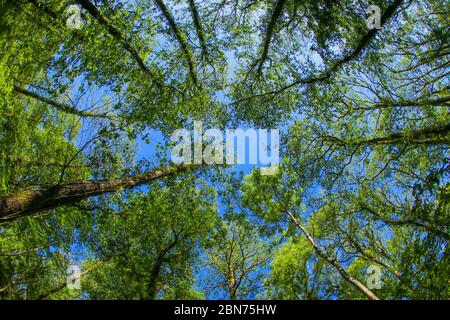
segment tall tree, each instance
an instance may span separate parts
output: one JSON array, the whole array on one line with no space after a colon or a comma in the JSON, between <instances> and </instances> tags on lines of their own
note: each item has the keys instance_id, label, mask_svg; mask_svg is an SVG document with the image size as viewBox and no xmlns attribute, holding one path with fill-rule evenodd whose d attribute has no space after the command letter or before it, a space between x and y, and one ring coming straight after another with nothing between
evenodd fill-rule
<instances>
[{"instance_id":1,"label":"tall tree","mask_svg":"<svg viewBox=\"0 0 450 320\"><path fill-rule=\"evenodd\" d=\"M205 265L208 273L205 277L206 292L212 297L225 297L231 300L253 298L263 291L264 285L264 271L268 262L271 258L270 243L264 242L258 235L248 222L242 221L235 221L221 225L213 241L211 248L207 249Z\"/></svg>"},{"instance_id":2,"label":"tall tree","mask_svg":"<svg viewBox=\"0 0 450 320\"><path fill-rule=\"evenodd\" d=\"M449 54L448 3L438 0L403 0L337 1L333 0L185 1L0 0L0 299L141 298L210 298L218 295L230 298L268 297L300 299L447 299L449 278L448 246L450 226L449 207ZM256 170L241 179L232 170L211 166L174 166L167 157L173 130L190 127L194 121L203 121L203 128L280 128L282 164L278 172L267 176ZM65 280L70 263L83 266L82 291L68 289ZM380 28L372 29L366 22L369 4L380 7ZM197 291L207 278L208 287L221 289L214 293ZM209 251L208 272L198 268ZM373 287L371 270L377 269L378 286ZM150 150L157 143L163 148L154 152Z\"/></svg>"}]
</instances>

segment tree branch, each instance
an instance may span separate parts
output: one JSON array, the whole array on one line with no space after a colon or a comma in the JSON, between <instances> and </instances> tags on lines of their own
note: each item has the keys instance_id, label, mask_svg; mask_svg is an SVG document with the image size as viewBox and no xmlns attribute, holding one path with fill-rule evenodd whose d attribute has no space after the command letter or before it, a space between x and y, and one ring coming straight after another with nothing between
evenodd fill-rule
<instances>
[{"instance_id":1,"label":"tree branch","mask_svg":"<svg viewBox=\"0 0 450 320\"><path fill-rule=\"evenodd\" d=\"M280 17L284 6L287 1L285 0L278 0L276 4L269 23L267 29L265 39L263 43L263 48L261 56L259 60L258 73L259 74L261 73L262 69L264 63L267 58L268 52L274 31L277 22L279 18Z\"/></svg>"},{"instance_id":2,"label":"tree branch","mask_svg":"<svg viewBox=\"0 0 450 320\"><path fill-rule=\"evenodd\" d=\"M320 75L311 76L297 80L279 89L247 97L233 103L240 103L257 97L274 96L294 87L301 84L313 84L322 82L330 78L332 74L336 71L343 65L357 58L375 37L379 29L372 29L360 39L356 47L351 52L351 53L337 61L330 67L319 74ZM393 15L403 2L403 0L395 0L385 11L381 18L381 26L384 26L386 23Z\"/></svg>"},{"instance_id":3,"label":"tree branch","mask_svg":"<svg viewBox=\"0 0 450 320\"><path fill-rule=\"evenodd\" d=\"M175 21L174 18L165 4L162 0L155 0L156 3L160 10L162 11L163 15L169 24L172 31L180 46L183 53L184 54L188 64L189 70L190 75L195 85L198 85L198 82L195 70L192 54L190 50L186 41L186 37L181 31Z\"/></svg>"},{"instance_id":4,"label":"tree branch","mask_svg":"<svg viewBox=\"0 0 450 320\"><path fill-rule=\"evenodd\" d=\"M201 24L199 14L196 6L194 0L189 0L189 4L193 20L197 35L198 36L203 55L206 57L208 52L204 34Z\"/></svg>"},{"instance_id":5,"label":"tree branch","mask_svg":"<svg viewBox=\"0 0 450 320\"><path fill-rule=\"evenodd\" d=\"M395 144L403 142L409 142L419 144L433 145L434 144L449 143L448 137L447 137L450 131L450 123L445 125L442 125L428 128L424 128L407 132L398 132L385 136L377 137L355 141L347 141L333 136L325 135L320 137L321 140L331 142L341 146L355 146L372 145Z\"/></svg>"},{"instance_id":6,"label":"tree branch","mask_svg":"<svg viewBox=\"0 0 450 320\"><path fill-rule=\"evenodd\" d=\"M47 98L36 93L22 88L14 84L13 88L15 92L20 93L29 97L31 97L52 106L61 111L78 116L83 117L103 118L112 119L111 116L78 110L72 106L67 104L61 103Z\"/></svg>"},{"instance_id":7,"label":"tree branch","mask_svg":"<svg viewBox=\"0 0 450 320\"><path fill-rule=\"evenodd\" d=\"M155 74L146 66L143 60L140 56L136 48L128 41L126 39L122 32L117 28L88 0L77 0L77 2L95 18L100 24L104 25L110 35L122 44L123 48L128 51L137 63L142 70L153 79L153 80L158 86L162 86Z\"/></svg>"}]
</instances>

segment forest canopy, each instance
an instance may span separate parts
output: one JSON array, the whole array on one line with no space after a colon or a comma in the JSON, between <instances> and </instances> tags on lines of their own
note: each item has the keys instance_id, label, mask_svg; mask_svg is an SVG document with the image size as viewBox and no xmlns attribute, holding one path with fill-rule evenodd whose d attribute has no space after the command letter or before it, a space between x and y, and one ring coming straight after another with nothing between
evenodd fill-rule
<instances>
[{"instance_id":1,"label":"forest canopy","mask_svg":"<svg viewBox=\"0 0 450 320\"><path fill-rule=\"evenodd\" d=\"M204 0L0 0L0 299L372 299L450 299L450 264L448 250L450 235L450 102L449 89L450 61L450 2L442 0ZM179 129L191 130L198 121L207 128L273 129L279 131L279 165L268 172L260 164L200 163L177 164L171 160L172 133Z\"/></svg>"}]
</instances>

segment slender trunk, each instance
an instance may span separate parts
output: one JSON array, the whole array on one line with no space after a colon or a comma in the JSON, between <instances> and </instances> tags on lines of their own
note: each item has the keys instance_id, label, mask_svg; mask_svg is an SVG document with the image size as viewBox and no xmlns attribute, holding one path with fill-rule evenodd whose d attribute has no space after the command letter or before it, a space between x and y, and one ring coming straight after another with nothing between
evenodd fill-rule
<instances>
[{"instance_id":1,"label":"slender trunk","mask_svg":"<svg viewBox=\"0 0 450 320\"><path fill-rule=\"evenodd\" d=\"M410 132L399 132L384 136L354 141L348 141L332 136L323 136L320 138L324 141L328 141L336 144L340 146L354 146L377 145L384 145L404 143L409 143L429 145L444 144L448 144L448 136L450 132L450 123L445 125L442 125L433 127L417 129Z\"/></svg>"},{"instance_id":2,"label":"slender trunk","mask_svg":"<svg viewBox=\"0 0 450 320\"><path fill-rule=\"evenodd\" d=\"M166 254L178 244L180 240L178 236L176 236L174 240L164 249L160 251L151 271L150 279L148 284L149 294L148 298L149 300L153 300L157 297L156 296L159 291L158 284L160 278L160 274L163 262L165 261L166 255Z\"/></svg>"},{"instance_id":3,"label":"slender trunk","mask_svg":"<svg viewBox=\"0 0 450 320\"><path fill-rule=\"evenodd\" d=\"M51 289L47 292L39 296L34 300L42 300L46 299L53 294L58 292L62 290L67 287L68 283L66 280L59 285L58 286ZM107 260L100 261L91 267L79 274L80 279L100 267L111 258L110 256Z\"/></svg>"},{"instance_id":4,"label":"slender trunk","mask_svg":"<svg viewBox=\"0 0 450 320\"><path fill-rule=\"evenodd\" d=\"M228 286L230 298L230 300L236 300L237 298L237 293L238 287L236 284L236 277L235 270L231 268L230 270L230 272L228 276Z\"/></svg>"},{"instance_id":5,"label":"slender trunk","mask_svg":"<svg viewBox=\"0 0 450 320\"><path fill-rule=\"evenodd\" d=\"M125 35L114 25L109 21L107 17L102 14L97 8L97 7L88 0L77 0L76 2L82 6L86 10L101 24L106 28L109 34L122 44L123 48L128 51L139 66L146 74L150 76L155 83L159 86L162 86L157 77L145 64L143 59L140 55L137 49L127 40Z\"/></svg>"},{"instance_id":6,"label":"slender trunk","mask_svg":"<svg viewBox=\"0 0 450 320\"><path fill-rule=\"evenodd\" d=\"M176 23L174 18L169 9L165 4L163 0L155 0L156 4L161 11L164 17L167 21L170 26L171 30L179 44L188 64L189 72L193 82L197 86L199 85L195 69L195 65L191 50L190 50L186 39L187 39L186 35L182 32Z\"/></svg>"},{"instance_id":7,"label":"slender trunk","mask_svg":"<svg viewBox=\"0 0 450 320\"><path fill-rule=\"evenodd\" d=\"M449 234L443 230L442 230L427 223L422 222L415 219L407 218L409 219L395 219L383 216L379 214L372 208L365 204L360 204L362 209L367 211L374 216L376 220L382 221L386 224L396 226L409 225L417 227L426 231L432 234L439 236L448 240L450 240Z\"/></svg>"},{"instance_id":8,"label":"slender trunk","mask_svg":"<svg viewBox=\"0 0 450 320\"><path fill-rule=\"evenodd\" d=\"M373 110L389 108L400 107L414 107L437 106L448 106L448 102L450 101L450 96L443 96L445 97L440 97L436 99L409 100L391 101L385 101L377 103L372 106L368 107L361 107L361 109L366 110Z\"/></svg>"},{"instance_id":9,"label":"slender trunk","mask_svg":"<svg viewBox=\"0 0 450 320\"><path fill-rule=\"evenodd\" d=\"M0 198L0 222L11 221L31 215L37 212L55 208L62 205L73 204L92 196L96 196L125 189L129 189L163 177L172 175L187 169L187 165L179 165L149 172L139 175L122 178L116 178L105 180L89 180L79 181L51 186L33 186L25 189L15 194Z\"/></svg>"},{"instance_id":10,"label":"slender trunk","mask_svg":"<svg viewBox=\"0 0 450 320\"><path fill-rule=\"evenodd\" d=\"M195 0L189 0L189 4L193 20L197 35L199 39L200 45L202 49L202 53L206 58L208 51L204 34L201 24L200 19L199 13L194 1Z\"/></svg>"},{"instance_id":11,"label":"slender trunk","mask_svg":"<svg viewBox=\"0 0 450 320\"><path fill-rule=\"evenodd\" d=\"M287 213L296 226L300 229L307 239L315 251L318 255L320 257L335 267L344 279L355 287L366 296L369 300L380 300L370 289L347 273L347 272L340 264L337 259L331 257L325 252L321 249L315 240L306 230L295 217L289 212Z\"/></svg>"},{"instance_id":12,"label":"slender trunk","mask_svg":"<svg viewBox=\"0 0 450 320\"><path fill-rule=\"evenodd\" d=\"M105 114L98 114L90 112L82 111L79 110L70 105L58 102L47 98L36 93L22 88L14 84L14 91L33 98L52 106L61 111L67 113L82 117L104 118L109 119L114 118Z\"/></svg>"},{"instance_id":13,"label":"slender trunk","mask_svg":"<svg viewBox=\"0 0 450 320\"><path fill-rule=\"evenodd\" d=\"M274 96L299 85L304 84L310 84L319 83L328 80L332 75L335 72L341 67L359 57L361 53L365 50L380 29L372 29L360 39L357 45L349 54L338 60L331 66L316 76L309 76L305 78L301 78L294 81L293 82L278 89L246 97L234 102L236 104L252 99L256 97ZM387 7L381 18L381 26L383 27L389 19L393 16L395 12L402 4L404 0L395 0L392 4Z\"/></svg>"},{"instance_id":14,"label":"slender trunk","mask_svg":"<svg viewBox=\"0 0 450 320\"><path fill-rule=\"evenodd\" d=\"M288 1L284 0L278 0L276 4L266 31L265 39L262 46L263 47L262 52L259 63L258 70L258 74L260 74L264 63L267 58L270 45L272 39L276 24L280 17L282 13L284 5Z\"/></svg>"},{"instance_id":15,"label":"slender trunk","mask_svg":"<svg viewBox=\"0 0 450 320\"><path fill-rule=\"evenodd\" d=\"M148 298L149 300L153 300L155 299L158 292L159 291L157 287L159 278L164 256L164 254L160 254L155 262L151 271L150 282L149 280L148 287L148 294L149 294Z\"/></svg>"}]
</instances>

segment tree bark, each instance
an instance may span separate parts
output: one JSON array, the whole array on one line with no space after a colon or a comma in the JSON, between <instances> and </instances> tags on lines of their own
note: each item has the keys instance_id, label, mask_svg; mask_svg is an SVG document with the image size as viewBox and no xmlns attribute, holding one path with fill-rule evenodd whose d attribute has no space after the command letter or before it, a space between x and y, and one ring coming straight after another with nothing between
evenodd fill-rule
<instances>
[{"instance_id":1,"label":"tree bark","mask_svg":"<svg viewBox=\"0 0 450 320\"><path fill-rule=\"evenodd\" d=\"M278 20L282 13L284 5L288 1L284 0L278 0L272 13L272 15L266 31L265 39L262 46L263 47L261 57L259 63L258 70L258 74L260 74L264 63L267 58L270 45L273 35L276 24Z\"/></svg>"},{"instance_id":2,"label":"tree bark","mask_svg":"<svg viewBox=\"0 0 450 320\"><path fill-rule=\"evenodd\" d=\"M165 262L166 254L171 250L178 244L180 240L178 236L175 236L175 239L167 247L160 251L154 264L151 271L150 279L148 285L149 292L148 293L148 300L152 300L156 299L156 297L160 289L158 287L158 282L161 276L160 274L163 263Z\"/></svg>"},{"instance_id":3,"label":"tree bark","mask_svg":"<svg viewBox=\"0 0 450 320\"><path fill-rule=\"evenodd\" d=\"M16 85L15 84L13 88L15 92L16 92L26 96L31 97L52 106L61 111L67 113L75 115L81 117L87 117L111 119L114 118L105 114L98 114L90 112L84 111L79 110L72 106L67 104L62 103L49 99L34 92L27 90Z\"/></svg>"},{"instance_id":4,"label":"tree bark","mask_svg":"<svg viewBox=\"0 0 450 320\"><path fill-rule=\"evenodd\" d=\"M300 229L307 239L315 251L318 255L320 257L335 267L344 279L355 287L366 296L369 300L380 300L370 289L347 273L347 272L335 258L331 257L321 248L319 246L315 240L306 230L300 223L296 217L289 212L287 213L296 226Z\"/></svg>"},{"instance_id":5,"label":"tree bark","mask_svg":"<svg viewBox=\"0 0 450 320\"><path fill-rule=\"evenodd\" d=\"M208 51L204 34L201 24L199 13L194 1L195 0L189 0L189 4L193 20L197 35L199 39L200 45L202 49L202 53L206 58Z\"/></svg>"},{"instance_id":6,"label":"tree bark","mask_svg":"<svg viewBox=\"0 0 450 320\"><path fill-rule=\"evenodd\" d=\"M88 0L77 0L76 2L82 6L86 10L101 24L106 28L109 34L122 44L123 48L128 51L139 66L146 74L150 76L155 83L159 86L162 86L157 77L146 65L140 55L138 51L126 38L124 34L107 19L97 8L97 7Z\"/></svg>"},{"instance_id":7,"label":"tree bark","mask_svg":"<svg viewBox=\"0 0 450 320\"><path fill-rule=\"evenodd\" d=\"M163 177L172 175L187 169L187 165L179 165L144 173L139 175L122 178L114 178L106 180L89 180L79 181L51 186L33 186L20 191L12 195L0 198L0 222L11 221L31 215L37 212L55 208L62 205L73 204L92 196L96 196L125 189L129 189Z\"/></svg>"},{"instance_id":8,"label":"tree bark","mask_svg":"<svg viewBox=\"0 0 450 320\"><path fill-rule=\"evenodd\" d=\"M192 53L189 48L188 44L186 40L186 35L182 33L182 32L176 23L174 18L168 8L162 0L155 0L156 4L169 24L172 32L177 40L184 55L188 64L189 72L193 82L198 87L198 81L195 69L195 62L194 64Z\"/></svg>"},{"instance_id":9,"label":"tree bark","mask_svg":"<svg viewBox=\"0 0 450 320\"><path fill-rule=\"evenodd\" d=\"M332 75L335 72L342 66L350 62L359 57L362 52L367 48L380 29L372 29L363 36L362 36L357 45L349 54L338 60L334 64L317 75L304 78L298 79L287 85L275 90L264 92L243 98L233 103L236 104L241 103L251 99L269 96L273 97L285 91L302 84L313 84L322 82L328 80ZM395 0L392 4L387 7L384 13L381 17L381 26L383 27L396 11L402 4L404 0Z\"/></svg>"},{"instance_id":10,"label":"tree bark","mask_svg":"<svg viewBox=\"0 0 450 320\"><path fill-rule=\"evenodd\" d=\"M53 294L58 292L62 290L67 287L68 283L69 282L65 281L56 287L51 289L47 292L43 294L42 294L33 300L42 300L46 299ZM109 259L105 260L99 262L86 270L79 275L80 279L85 276L89 274L89 273L103 265L103 264L109 260Z\"/></svg>"},{"instance_id":11,"label":"tree bark","mask_svg":"<svg viewBox=\"0 0 450 320\"><path fill-rule=\"evenodd\" d=\"M321 140L331 142L341 146L354 146L377 145L389 145L403 143L409 143L429 145L444 144L448 144L449 141L448 136L450 132L450 124L446 124L433 127L417 129L410 132L397 132L389 135L354 141L347 141L337 137L325 135L320 137Z\"/></svg>"},{"instance_id":12,"label":"tree bark","mask_svg":"<svg viewBox=\"0 0 450 320\"><path fill-rule=\"evenodd\" d=\"M154 300L159 290L158 290L157 286L160 275L162 265L164 256L164 254L159 254L155 262L151 271L150 279L148 285L148 299L150 300Z\"/></svg>"}]
</instances>

